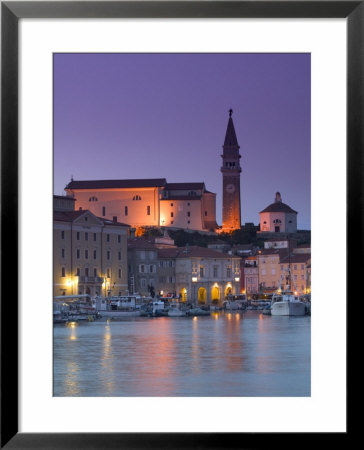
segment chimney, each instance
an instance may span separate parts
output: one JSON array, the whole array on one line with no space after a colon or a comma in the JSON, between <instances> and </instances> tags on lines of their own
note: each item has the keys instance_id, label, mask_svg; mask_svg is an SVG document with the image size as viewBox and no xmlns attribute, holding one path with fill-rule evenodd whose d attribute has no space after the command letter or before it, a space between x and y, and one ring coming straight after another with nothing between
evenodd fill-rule
<instances>
[{"instance_id":1,"label":"chimney","mask_svg":"<svg viewBox=\"0 0 364 450\"><path fill-rule=\"evenodd\" d=\"M279 192L276 192L275 197L275 202L282 202L281 195Z\"/></svg>"}]
</instances>

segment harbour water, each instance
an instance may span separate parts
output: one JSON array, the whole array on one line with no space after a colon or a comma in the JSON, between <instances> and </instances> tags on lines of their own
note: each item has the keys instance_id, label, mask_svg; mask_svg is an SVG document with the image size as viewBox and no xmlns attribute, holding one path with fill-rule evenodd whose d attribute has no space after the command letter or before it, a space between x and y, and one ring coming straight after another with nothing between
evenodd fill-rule
<instances>
[{"instance_id":1,"label":"harbour water","mask_svg":"<svg viewBox=\"0 0 364 450\"><path fill-rule=\"evenodd\" d=\"M158 318L137 317L108 322L100 321L73 326L55 325L54 330L54 396L116 397L121 396L151 396L248 397L256 396L265 397L310 396L311 348L310 336L311 332L309 316L292 317L263 315L260 311L247 311L238 313L217 312L205 317L177 318L162 317Z\"/></svg>"}]
</instances>

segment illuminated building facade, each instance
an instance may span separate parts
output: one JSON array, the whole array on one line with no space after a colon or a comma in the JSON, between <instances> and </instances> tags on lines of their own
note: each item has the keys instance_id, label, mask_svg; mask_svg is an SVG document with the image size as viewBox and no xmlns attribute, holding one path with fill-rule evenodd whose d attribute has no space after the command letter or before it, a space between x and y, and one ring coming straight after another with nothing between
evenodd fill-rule
<instances>
[{"instance_id":1,"label":"illuminated building facade","mask_svg":"<svg viewBox=\"0 0 364 450\"><path fill-rule=\"evenodd\" d=\"M92 212L86 210L76 211L59 211L54 211L53 230L53 282L54 296L88 294L92 297L99 295L105 296L116 295L125 295L127 291L127 238L129 225L96 217Z\"/></svg>"},{"instance_id":2,"label":"illuminated building facade","mask_svg":"<svg viewBox=\"0 0 364 450\"><path fill-rule=\"evenodd\" d=\"M97 216L111 220L117 220L135 227L154 226L158 227L179 228L201 231L214 231L217 226L216 221L216 194L208 191L203 182L197 183L167 183L166 179L101 180L79 181L71 180L65 189L68 195L75 198L75 210L88 209Z\"/></svg>"},{"instance_id":3,"label":"illuminated building facade","mask_svg":"<svg viewBox=\"0 0 364 450\"><path fill-rule=\"evenodd\" d=\"M195 304L222 304L228 294L240 294L240 262L241 258L202 247L194 246L188 246L171 249L159 249L158 253L159 261L175 261L175 293L183 301L187 301Z\"/></svg>"},{"instance_id":4,"label":"illuminated building facade","mask_svg":"<svg viewBox=\"0 0 364 450\"><path fill-rule=\"evenodd\" d=\"M264 210L260 212L260 232L279 233L297 233L297 212L283 202L281 196L278 191L275 196L275 201L271 204L267 206Z\"/></svg>"}]
</instances>

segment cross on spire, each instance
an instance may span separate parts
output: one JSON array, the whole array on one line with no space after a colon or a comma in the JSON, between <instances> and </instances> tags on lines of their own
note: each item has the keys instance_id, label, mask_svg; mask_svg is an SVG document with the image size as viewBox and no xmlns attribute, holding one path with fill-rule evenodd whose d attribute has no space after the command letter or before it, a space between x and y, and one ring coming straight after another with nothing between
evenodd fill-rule
<instances>
[{"instance_id":1,"label":"cross on spire","mask_svg":"<svg viewBox=\"0 0 364 450\"><path fill-rule=\"evenodd\" d=\"M230 107L229 112L229 117L231 117L233 112L233 111Z\"/></svg>"}]
</instances>

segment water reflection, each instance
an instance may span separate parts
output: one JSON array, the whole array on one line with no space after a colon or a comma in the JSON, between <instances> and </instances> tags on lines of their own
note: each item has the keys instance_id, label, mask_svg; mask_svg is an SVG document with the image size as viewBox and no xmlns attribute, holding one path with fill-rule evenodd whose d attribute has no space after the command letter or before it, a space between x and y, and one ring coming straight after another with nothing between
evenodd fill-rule
<instances>
[{"instance_id":1,"label":"water reflection","mask_svg":"<svg viewBox=\"0 0 364 450\"><path fill-rule=\"evenodd\" d=\"M243 342L241 338L241 328L242 324L240 318L240 314L236 313L227 313L226 332L225 362L226 366L229 372L234 372L242 370L244 360L243 353L244 349Z\"/></svg>"},{"instance_id":2,"label":"water reflection","mask_svg":"<svg viewBox=\"0 0 364 450\"><path fill-rule=\"evenodd\" d=\"M109 321L105 327L103 339L103 350L101 358L101 365L103 382L106 389L107 395L112 395L115 386L114 383L115 374L114 371L113 359L114 359L112 351L112 340L111 327Z\"/></svg>"},{"instance_id":3,"label":"water reflection","mask_svg":"<svg viewBox=\"0 0 364 450\"><path fill-rule=\"evenodd\" d=\"M65 390L66 388L65 396L75 396L79 395L80 391L79 386L79 379L78 381L79 373L80 369L77 363L73 361L68 361L67 364L66 374L64 382L65 384Z\"/></svg>"},{"instance_id":4,"label":"water reflection","mask_svg":"<svg viewBox=\"0 0 364 450\"><path fill-rule=\"evenodd\" d=\"M59 396L256 396L310 396L310 317L300 317L295 320L265 316L257 312L231 313L213 312L211 316L190 318L138 318L115 322L97 322L82 324L76 327L54 327L54 395Z\"/></svg>"}]
</instances>

